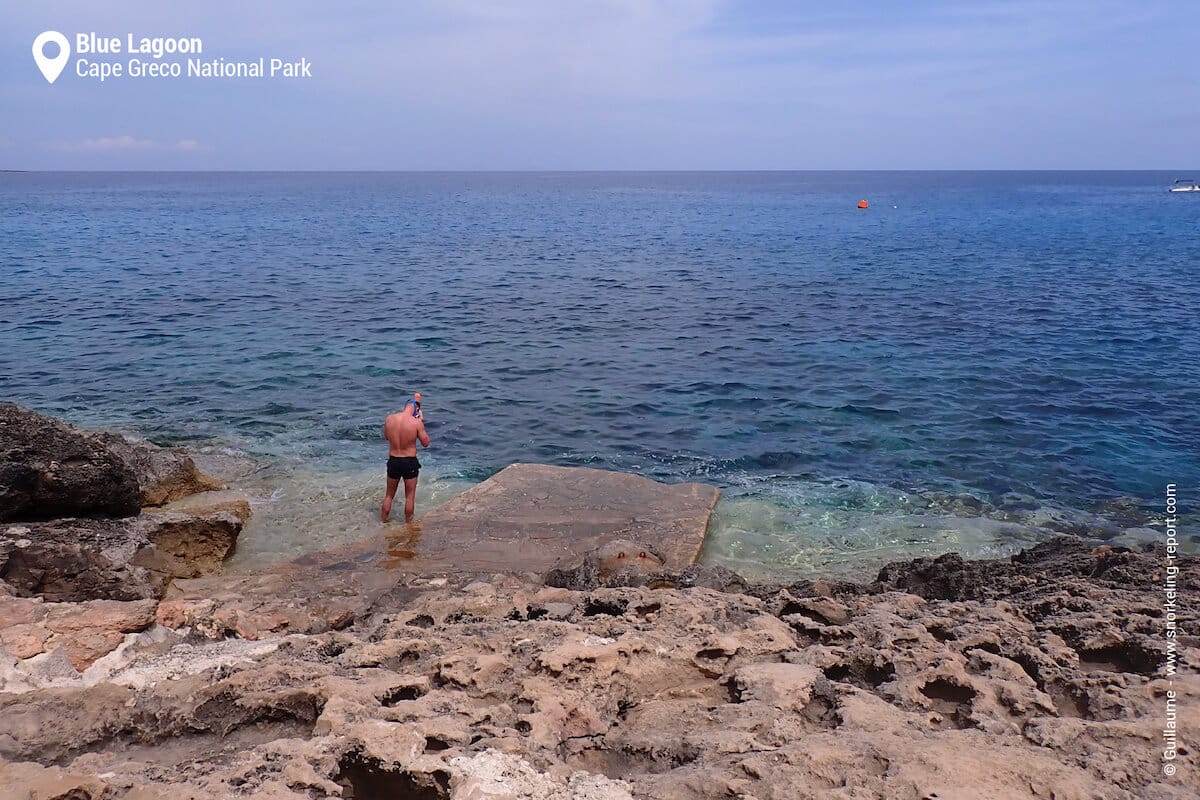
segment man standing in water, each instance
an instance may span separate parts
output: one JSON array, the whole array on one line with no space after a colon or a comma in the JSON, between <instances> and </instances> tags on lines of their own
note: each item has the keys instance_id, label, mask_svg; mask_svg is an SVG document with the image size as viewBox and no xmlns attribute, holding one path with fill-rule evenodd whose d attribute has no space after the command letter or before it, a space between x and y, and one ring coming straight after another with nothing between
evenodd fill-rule
<instances>
[{"instance_id":1,"label":"man standing in water","mask_svg":"<svg viewBox=\"0 0 1200 800\"><path fill-rule=\"evenodd\" d=\"M388 415L384 425L384 436L389 444L389 456L387 464L387 484L386 495L382 505L381 522L388 523L393 499L400 481L404 481L405 499L405 520L410 521L414 515L416 490L420 465L416 455L416 444L418 440L427 449L430 443L420 408L420 395L416 394L413 400L407 402L401 412Z\"/></svg>"}]
</instances>

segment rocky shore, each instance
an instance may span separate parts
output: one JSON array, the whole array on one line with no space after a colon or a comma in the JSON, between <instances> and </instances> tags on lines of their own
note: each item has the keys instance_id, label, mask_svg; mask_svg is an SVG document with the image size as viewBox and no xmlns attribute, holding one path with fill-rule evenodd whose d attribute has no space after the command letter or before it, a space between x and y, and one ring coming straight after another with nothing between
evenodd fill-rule
<instances>
[{"instance_id":1,"label":"rocky shore","mask_svg":"<svg viewBox=\"0 0 1200 800\"><path fill-rule=\"evenodd\" d=\"M642 540L612 540L548 572L384 571L354 548L252 575L220 574L250 508L194 469L184 454L85 433L12 406L0 406L0 783L5 798L357 798L597 800L632 798L779 800L809 798L945 800L984 798L1171 800L1196 796L1195 742L1200 741L1200 637L1196 636L1200 562L1178 559L1176 675L1168 679L1163 588L1167 563L1162 550L1101 547L1064 535L1008 559L970 562L953 555L890 564L870 583L819 581L756 587L724 569L675 563ZM1176 694L1177 774L1163 774L1168 689Z\"/></svg>"}]
</instances>

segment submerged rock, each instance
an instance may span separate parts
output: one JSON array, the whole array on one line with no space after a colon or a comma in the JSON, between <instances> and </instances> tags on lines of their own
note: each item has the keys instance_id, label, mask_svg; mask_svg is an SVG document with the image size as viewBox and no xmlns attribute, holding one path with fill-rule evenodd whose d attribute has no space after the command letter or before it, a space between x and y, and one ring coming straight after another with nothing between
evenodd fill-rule
<instances>
[{"instance_id":1,"label":"submerged rock","mask_svg":"<svg viewBox=\"0 0 1200 800\"><path fill-rule=\"evenodd\" d=\"M83 431L63 421L31 411L11 403L0 403L0 521L35 520L94 515L121 517L137 514L141 506L138 482L134 470L110 448L101 435Z\"/></svg>"}]
</instances>

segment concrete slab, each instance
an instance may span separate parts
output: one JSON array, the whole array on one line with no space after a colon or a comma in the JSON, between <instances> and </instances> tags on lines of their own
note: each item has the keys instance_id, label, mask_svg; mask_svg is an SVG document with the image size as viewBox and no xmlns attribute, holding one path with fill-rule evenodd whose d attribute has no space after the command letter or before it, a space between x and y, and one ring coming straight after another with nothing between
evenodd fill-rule
<instances>
[{"instance_id":1,"label":"concrete slab","mask_svg":"<svg viewBox=\"0 0 1200 800\"><path fill-rule=\"evenodd\" d=\"M694 562L700 553L709 519L720 493L716 487L695 483L666 485L637 475L592 469L516 463L411 523L392 523L381 536L298 560L295 565L330 567L353 564L359 570L373 560L380 567L419 573L454 571L500 573L545 572L563 558L573 558L617 538L643 543L663 555L667 568L679 568Z\"/></svg>"},{"instance_id":2,"label":"concrete slab","mask_svg":"<svg viewBox=\"0 0 1200 800\"><path fill-rule=\"evenodd\" d=\"M564 558L571 561L614 539L630 539L660 552L668 568L677 569L694 562L701 550L709 518L720 491L714 487L696 483L667 485L634 475L590 469L516 464L412 522L385 526L383 534L317 553L253 574L175 580L159 608L159 622L174 628L188 623L212 631L236 631L239 636L250 639L290 632L317 632L344 626L363 613L383 594L422 591L445 583L446 573L461 581L473 580L468 574L543 574Z\"/></svg>"}]
</instances>

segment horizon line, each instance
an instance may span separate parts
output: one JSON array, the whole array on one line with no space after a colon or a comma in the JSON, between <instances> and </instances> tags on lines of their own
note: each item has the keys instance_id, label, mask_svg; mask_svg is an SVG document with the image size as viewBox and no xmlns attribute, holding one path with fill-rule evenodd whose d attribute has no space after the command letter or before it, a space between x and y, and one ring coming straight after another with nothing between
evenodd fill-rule
<instances>
[{"instance_id":1,"label":"horizon line","mask_svg":"<svg viewBox=\"0 0 1200 800\"><path fill-rule=\"evenodd\" d=\"M407 169L387 168L273 169L251 168L209 169L151 169L147 168L125 169L22 169L0 168L0 174L52 174L75 173L95 174L136 173L224 174L235 173L288 174L317 174L340 173L351 174L384 173L425 174L601 174L624 173L663 174L727 173L922 173L1014 173L1177 172L1169 168L889 168L883 169L861 168L758 168L754 169L712 168L683 169L675 168L654 169L650 168L627 169L615 168L569 169L541 168L506 169L498 168L476 169L463 168L445 169Z\"/></svg>"}]
</instances>

